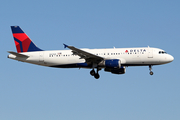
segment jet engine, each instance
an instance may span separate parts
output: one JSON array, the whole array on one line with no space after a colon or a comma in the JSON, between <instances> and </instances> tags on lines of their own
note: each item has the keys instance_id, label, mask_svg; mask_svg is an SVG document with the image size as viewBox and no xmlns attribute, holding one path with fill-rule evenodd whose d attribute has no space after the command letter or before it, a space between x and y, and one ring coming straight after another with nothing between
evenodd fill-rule
<instances>
[{"instance_id":1,"label":"jet engine","mask_svg":"<svg viewBox=\"0 0 180 120\"><path fill-rule=\"evenodd\" d=\"M121 67L121 64L119 59L108 59L110 60L105 60L98 64L99 66L104 67L110 69L116 69Z\"/></svg>"},{"instance_id":2,"label":"jet engine","mask_svg":"<svg viewBox=\"0 0 180 120\"><path fill-rule=\"evenodd\" d=\"M109 68L105 68L104 71L113 73L114 74L124 74L126 71L126 69L123 65L121 68L115 69Z\"/></svg>"}]
</instances>

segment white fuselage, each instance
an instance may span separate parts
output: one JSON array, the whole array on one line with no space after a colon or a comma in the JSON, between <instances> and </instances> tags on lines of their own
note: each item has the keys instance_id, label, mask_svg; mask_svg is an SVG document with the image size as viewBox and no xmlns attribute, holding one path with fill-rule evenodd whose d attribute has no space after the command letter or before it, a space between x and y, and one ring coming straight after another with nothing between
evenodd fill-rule
<instances>
[{"instance_id":1,"label":"white fuselage","mask_svg":"<svg viewBox=\"0 0 180 120\"><path fill-rule=\"evenodd\" d=\"M170 62L173 61L174 58L170 55L164 52L161 51L163 51L162 49L146 47L142 47L144 48L123 48L103 49L80 49L82 50L95 55L100 56L106 59L119 59L121 63L122 66L139 66L156 65L165 64ZM92 66L89 66L83 63L87 62L85 61L86 60L81 58L77 55L73 55L72 50L54 50L52 51L43 51L29 52L25 52L21 53L21 54L29 56L28 58L24 58L16 56L12 54L9 55L8 58L14 59L19 61L26 62L39 65L51 67L70 68L79 67L92 68Z\"/></svg>"}]
</instances>

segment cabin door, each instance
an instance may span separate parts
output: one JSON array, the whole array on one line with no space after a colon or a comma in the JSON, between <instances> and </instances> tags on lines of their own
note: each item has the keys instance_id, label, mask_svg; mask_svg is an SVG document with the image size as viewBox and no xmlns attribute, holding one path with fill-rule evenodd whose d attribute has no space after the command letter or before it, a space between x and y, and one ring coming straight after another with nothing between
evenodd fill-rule
<instances>
[{"instance_id":1,"label":"cabin door","mask_svg":"<svg viewBox=\"0 0 180 120\"><path fill-rule=\"evenodd\" d=\"M40 63L44 63L44 52L40 52L39 55L39 61Z\"/></svg>"},{"instance_id":2,"label":"cabin door","mask_svg":"<svg viewBox=\"0 0 180 120\"><path fill-rule=\"evenodd\" d=\"M148 58L153 58L153 50L154 49L150 48L148 50Z\"/></svg>"}]
</instances>

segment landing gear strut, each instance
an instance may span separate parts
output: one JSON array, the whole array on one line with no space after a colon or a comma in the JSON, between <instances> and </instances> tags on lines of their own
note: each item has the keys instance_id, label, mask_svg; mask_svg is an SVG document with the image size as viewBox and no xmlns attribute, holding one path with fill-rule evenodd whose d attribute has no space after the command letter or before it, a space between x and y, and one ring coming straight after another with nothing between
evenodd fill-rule
<instances>
[{"instance_id":1,"label":"landing gear strut","mask_svg":"<svg viewBox=\"0 0 180 120\"><path fill-rule=\"evenodd\" d=\"M100 76L98 72L99 70L97 67L97 71L96 73L94 69L90 71L90 74L96 78L97 79L99 79Z\"/></svg>"},{"instance_id":2,"label":"landing gear strut","mask_svg":"<svg viewBox=\"0 0 180 120\"><path fill-rule=\"evenodd\" d=\"M150 75L153 75L152 69L152 65L149 65Z\"/></svg>"}]
</instances>

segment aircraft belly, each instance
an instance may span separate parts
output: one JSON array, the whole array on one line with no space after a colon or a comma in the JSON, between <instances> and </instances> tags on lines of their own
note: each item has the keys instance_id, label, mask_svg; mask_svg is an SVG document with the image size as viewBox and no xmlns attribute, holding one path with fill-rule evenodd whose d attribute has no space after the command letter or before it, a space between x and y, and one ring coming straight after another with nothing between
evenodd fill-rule
<instances>
[{"instance_id":1,"label":"aircraft belly","mask_svg":"<svg viewBox=\"0 0 180 120\"><path fill-rule=\"evenodd\" d=\"M60 58L56 57L58 58L48 58L44 59L44 63L49 66L58 65L63 65L72 64L79 63L83 63L86 61L83 59L79 59L77 56L76 58L68 57L70 58L66 57L58 57Z\"/></svg>"}]
</instances>

